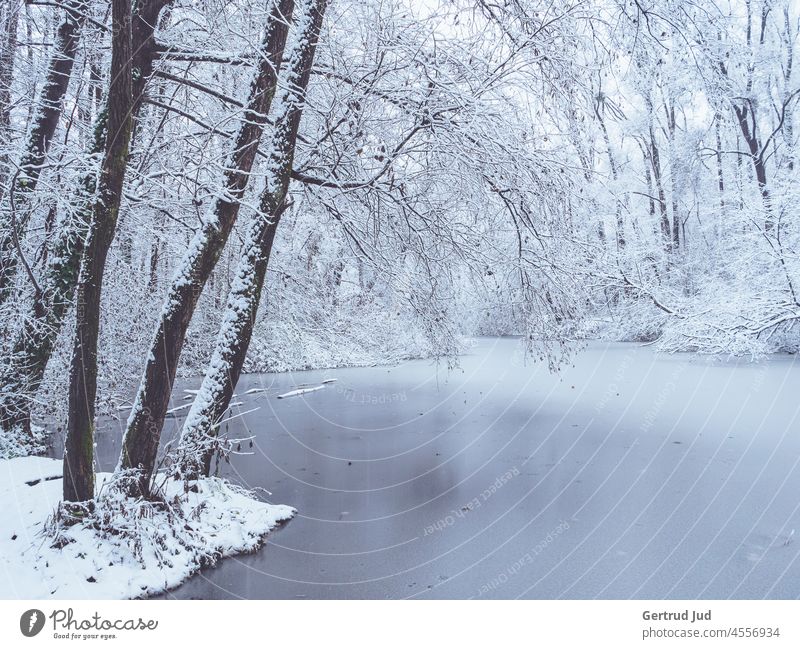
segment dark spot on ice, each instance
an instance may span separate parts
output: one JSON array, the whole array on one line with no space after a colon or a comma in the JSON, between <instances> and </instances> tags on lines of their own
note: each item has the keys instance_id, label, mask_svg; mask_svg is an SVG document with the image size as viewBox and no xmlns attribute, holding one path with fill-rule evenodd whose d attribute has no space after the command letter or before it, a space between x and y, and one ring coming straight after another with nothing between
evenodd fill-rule
<instances>
[{"instance_id":1,"label":"dark spot on ice","mask_svg":"<svg viewBox=\"0 0 800 649\"><path fill-rule=\"evenodd\" d=\"M62 478L62 475L58 475L56 476L52 476L46 477L42 479L36 479L25 482L29 486L34 486L43 481L41 480L48 481L56 480Z\"/></svg>"},{"instance_id":2,"label":"dark spot on ice","mask_svg":"<svg viewBox=\"0 0 800 649\"><path fill-rule=\"evenodd\" d=\"M351 461L348 461L348 466L353 464L352 463Z\"/></svg>"},{"instance_id":3,"label":"dark spot on ice","mask_svg":"<svg viewBox=\"0 0 800 649\"><path fill-rule=\"evenodd\" d=\"M88 582L91 583L96 583L96 579L92 576L91 576L85 580Z\"/></svg>"},{"instance_id":4,"label":"dark spot on ice","mask_svg":"<svg viewBox=\"0 0 800 649\"><path fill-rule=\"evenodd\" d=\"M13 541L17 539L17 535L15 533L13 536L12 534L11 540Z\"/></svg>"},{"instance_id":5,"label":"dark spot on ice","mask_svg":"<svg viewBox=\"0 0 800 649\"><path fill-rule=\"evenodd\" d=\"M673 444L682 444L682 442L680 441L673 441Z\"/></svg>"}]
</instances>

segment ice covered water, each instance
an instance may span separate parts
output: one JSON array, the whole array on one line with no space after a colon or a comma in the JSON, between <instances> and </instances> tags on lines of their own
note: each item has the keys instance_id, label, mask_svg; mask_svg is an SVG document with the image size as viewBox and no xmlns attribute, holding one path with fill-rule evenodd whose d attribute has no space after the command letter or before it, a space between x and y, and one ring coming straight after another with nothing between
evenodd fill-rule
<instances>
[{"instance_id":1,"label":"ice covered water","mask_svg":"<svg viewBox=\"0 0 800 649\"><path fill-rule=\"evenodd\" d=\"M800 546L792 532L800 526L799 366L791 356L775 356L763 362L729 361L689 355L657 355L651 347L634 344L590 343L557 375L523 357L518 339L483 338L452 372L425 359L393 367L360 368L242 377L233 414L258 409L231 420L223 432L234 438L254 438L220 472L246 487L269 489L271 501L291 504L300 511L296 519L271 536L261 552L220 562L167 596L185 598L398 598L402 597L481 598L726 598L797 597L800 593ZM100 464L116 462L118 430L110 424L98 440ZM194 381L176 386L175 405L194 386ZM175 412L175 431L185 415ZM291 399L275 397L299 390Z\"/></svg>"}]
</instances>

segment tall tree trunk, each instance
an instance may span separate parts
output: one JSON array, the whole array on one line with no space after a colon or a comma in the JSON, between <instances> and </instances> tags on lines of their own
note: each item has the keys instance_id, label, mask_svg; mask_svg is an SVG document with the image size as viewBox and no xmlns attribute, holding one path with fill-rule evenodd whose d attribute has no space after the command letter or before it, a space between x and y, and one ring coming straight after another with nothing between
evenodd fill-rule
<instances>
[{"instance_id":1,"label":"tall tree trunk","mask_svg":"<svg viewBox=\"0 0 800 649\"><path fill-rule=\"evenodd\" d=\"M10 175L9 166L8 147L11 141L11 89L16 51L20 4L18 0L13 0L0 9L0 202L4 197L4 190L7 179Z\"/></svg>"},{"instance_id":2,"label":"tall tree trunk","mask_svg":"<svg viewBox=\"0 0 800 649\"><path fill-rule=\"evenodd\" d=\"M607 128L601 112L597 103L594 104L595 115L600 125L606 150L612 177L616 185L619 176L616 162ZM624 223L622 213L622 204L619 198L615 197L615 208L616 238L618 249L620 250L624 249L626 241L625 240Z\"/></svg>"},{"instance_id":3,"label":"tall tree trunk","mask_svg":"<svg viewBox=\"0 0 800 649\"><path fill-rule=\"evenodd\" d=\"M749 150L758 188L762 198L766 214L765 223L765 231L773 230L774 224L771 212L771 201L766 172L766 164L757 129L757 122L754 109L748 102L740 106L734 104L734 110L742 135Z\"/></svg>"},{"instance_id":4,"label":"tall tree trunk","mask_svg":"<svg viewBox=\"0 0 800 649\"><path fill-rule=\"evenodd\" d=\"M794 59L794 45L797 34L792 32L792 22L790 16L790 4L786 3L783 13L784 17L784 35L783 40L786 50L786 59L783 65L784 77L784 106L788 105L792 83L791 83ZM784 120L783 129L785 144L788 150L788 158L787 167L789 171L793 171L795 164L796 148L794 134L794 115L793 111L787 111Z\"/></svg>"},{"instance_id":5,"label":"tall tree trunk","mask_svg":"<svg viewBox=\"0 0 800 649\"><path fill-rule=\"evenodd\" d=\"M36 187L51 141L62 115L64 100L74 63L82 25L84 20L83 15L87 8L86 0L69 0L64 3L67 15L57 30L55 47L38 102L38 109L32 125L24 155L20 163L20 171L14 184L16 204L16 235L21 238L29 215L23 197L29 195ZM0 231L0 306L10 297L17 265L17 257L12 230L12 221L10 213L4 210L1 216Z\"/></svg>"},{"instance_id":6,"label":"tall tree trunk","mask_svg":"<svg viewBox=\"0 0 800 649\"><path fill-rule=\"evenodd\" d=\"M90 201L95 191L94 175L90 174L82 179L76 201L75 217L62 216L57 228L55 239L48 263L40 280L41 292L36 294L14 338L11 356L0 372L0 429L20 428L29 432L32 400L39 388L56 341L75 292L83 249L92 209ZM147 82L152 73L154 60L157 54L154 37L154 28L160 12L172 0L141 0L135 3L132 29L134 78L132 119L137 120ZM99 112L94 129L93 154L100 155L104 152L108 107Z\"/></svg>"},{"instance_id":7,"label":"tall tree trunk","mask_svg":"<svg viewBox=\"0 0 800 649\"><path fill-rule=\"evenodd\" d=\"M251 338L267 268L280 218L285 208L297 136L318 38L328 0L314 0L297 21L299 39L290 59L282 87L286 88L275 122L266 173L266 185L260 199L259 210L248 227L241 258L227 302L225 314L217 338L213 355L202 384L182 430L181 441L183 456L180 469L189 478L201 472L208 476L212 454L210 441L215 435L240 376Z\"/></svg>"},{"instance_id":8,"label":"tall tree trunk","mask_svg":"<svg viewBox=\"0 0 800 649\"><path fill-rule=\"evenodd\" d=\"M648 207L648 211L650 218L650 225L657 236L659 227L656 221L655 215L656 215L655 199L653 195L653 184L649 148L644 140L639 141L642 156L645 179L645 184L647 189Z\"/></svg>"},{"instance_id":9,"label":"tall tree trunk","mask_svg":"<svg viewBox=\"0 0 800 649\"><path fill-rule=\"evenodd\" d=\"M672 250L676 255L680 250L681 240L682 220L680 215L679 198L676 169L677 163L677 157L675 153L676 120L675 109L673 102L668 102L664 104L667 117L669 142L668 143L668 152L670 159L670 179L672 218Z\"/></svg>"},{"instance_id":10,"label":"tall tree trunk","mask_svg":"<svg viewBox=\"0 0 800 649\"><path fill-rule=\"evenodd\" d=\"M289 20L294 7L294 0L277 0L269 15L262 48L266 55L261 57L255 77L251 85L247 108L225 174L223 196L216 201L212 215L203 224L194 237L169 290L124 437L119 468L141 470L138 491L142 494L149 494L149 481L154 469L160 436L185 335L198 299L218 259L232 229L236 219L276 87L276 76L280 66L285 46Z\"/></svg>"},{"instance_id":11,"label":"tall tree trunk","mask_svg":"<svg viewBox=\"0 0 800 649\"><path fill-rule=\"evenodd\" d=\"M770 193L767 182L765 154L758 133L758 123L756 115L756 105L750 98L753 88L755 76L755 63L751 62L748 66L748 78L746 88L747 94L741 104L732 104L741 133L750 152L750 157L765 211L765 231L770 232L774 226ZM759 49L763 49L765 42L767 19L770 9L770 3L764 2L761 9L760 24L758 43ZM753 41L753 24L752 5L750 0L746 0L746 44L751 50L754 46ZM721 70L727 77L727 67L721 63Z\"/></svg>"},{"instance_id":12,"label":"tall tree trunk","mask_svg":"<svg viewBox=\"0 0 800 649\"><path fill-rule=\"evenodd\" d=\"M722 152L722 115L718 111L715 116L716 169L717 173L717 184L719 199L719 215L714 220L714 246L719 245L720 239L720 226L725 213L726 202L725 199L725 179Z\"/></svg>"},{"instance_id":13,"label":"tall tree trunk","mask_svg":"<svg viewBox=\"0 0 800 649\"><path fill-rule=\"evenodd\" d=\"M652 170L653 180L656 186L661 230L663 240L669 263L669 257L672 251L672 243L670 223L667 207L665 190L664 189L660 159L660 152L652 125L650 131L650 154L649 156Z\"/></svg>"},{"instance_id":14,"label":"tall tree trunk","mask_svg":"<svg viewBox=\"0 0 800 649\"><path fill-rule=\"evenodd\" d=\"M97 370L97 347L99 331L101 293L107 253L114 237L128 157L132 123L133 96L132 77L132 17L130 0L112 0L112 22L113 30L106 140L104 156L99 175L98 196L94 205L79 276L77 292L76 329L71 365L68 401L68 421L65 441L63 495L65 501L85 501L94 499L93 441Z\"/></svg>"},{"instance_id":15,"label":"tall tree trunk","mask_svg":"<svg viewBox=\"0 0 800 649\"><path fill-rule=\"evenodd\" d=\"M717 175L720 209L724 212L725 204L725 191L724 172L722 156L722 143L721 114L717 111L715 119L716 156Z\"/></svg>"}]
</instances>

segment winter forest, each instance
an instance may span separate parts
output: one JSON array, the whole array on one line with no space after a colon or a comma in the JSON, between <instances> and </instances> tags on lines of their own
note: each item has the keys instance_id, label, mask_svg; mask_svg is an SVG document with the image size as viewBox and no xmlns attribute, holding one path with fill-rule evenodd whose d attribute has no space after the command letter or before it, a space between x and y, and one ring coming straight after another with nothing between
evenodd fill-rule
<instances>
[{"instance_id":1,"label":"winter forest","mask_svg":"<svg viewBox=\"0 0 800 649\"><path fill-rule=\"evenodd\" d=\"M687 456L653 464L675 481L694 460L700 486L732 445L751 441L720 420L745 397L774 437L752 481L739 463L719 476L757 486L778 460L796 464L800 449L790 435L800 378L792 366L800 345L800 188L799 4L784 0L2 0L0 15L0 498L22 504L3 528L0 552L9 579L3 597L135 597L159 595L226 556L258 549L270 529L281 540L303 524L302 516L342 520L363 506L362 521L397 515L445 494L505 448L508 426L489 413L514 406L513 438L520 456L535 456L534 432L545 426L553 456L542 461L554 491L580 481L559 466L582 447L589 467L605 459L609 474L635 457L682 451ZM441 592L450 597L691 596L692 556L615 554L611 541L587 554L589 495L577 495L550 520L538 519L528 540L551 564L508 572L524 546L499 559L499 538L465 551L476 562L469 593L452 581L468 567L450 564L445 576L405 577L398 597ZM469 526L503 499L531 494L542 474L508 456L449 503L430 506L411 532L403 524L361 528L370 551L420 536L437 558ZM796 554L774 558L798 515L793 501L768 524L733 534L743 548L764 534L757 562L723 551L712 569L717 596L774 594L746 589L751 571L774 570L769 585L798 596ZM600 592L546 585L566 554L590 571L612 559L632 568L630 585L604 576ZM660 376L617 454L605 455L611 426L599 423L649 379L648 366ZM425 417L451 398L453 417L478 399L474 439L437 444L454 423ZM278 477L308 468L302 480L353 496L352 504L278 488ZM697 418L690 439L657 438L661 416L689 407ZM394 462L349 480L370 461L419 452L432 439L428 455L405 472ZM281 425L315 452L282 457ZM552 423L575 412L580 399L596 412L582 438L583 424ZM284 550L268 546L251 560L280 574ZM371 590L338 591L329 577L313 597L373 597ZM521 523L499 535L510 542L538 514L523 503L515 509ZM493 372L509 381L497 405L483 400ZM423 572L423 558L384 557L400 571ZM685 579L663 585L658 570L675 560ZM425 389L415 397L391 368L404 368ZM474 368L475 382L455 385L490 345L492 361ZM791 464L765 511L796 481ZM542 401L554 420L529 420ZM356 542L330 532L338 553ZM591 394L579 382L602 367ZM541 391L516 398L533 375ZM630 496L627 485L607 497L617 505ZM403 435L375 436L402 419ZM647 509L634 502L622 528ZM244 596L269 598L290 592L262 590ZM678 535L693 549L691 521ZM640 377L630 356L647 354ZM317 452L337 465L315 469ZM686 505L677 495L663 517ZM358 499L377 488L371 508ZM772 411L777 394L790 408Z\"/></svg>"}]
</instances>

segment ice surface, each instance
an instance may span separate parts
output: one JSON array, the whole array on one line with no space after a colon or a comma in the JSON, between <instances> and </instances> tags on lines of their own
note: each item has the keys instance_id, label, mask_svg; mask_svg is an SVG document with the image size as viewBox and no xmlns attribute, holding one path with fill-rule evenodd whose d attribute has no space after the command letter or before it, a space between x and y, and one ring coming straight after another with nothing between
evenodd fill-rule
<instances>
[{"instance_id":1,"label":"ice surface","mask_svg":"<svg viewBox=\"0 0 800 649\"><path fill-rule=\"evenodd\" d=\"M452 374L428 361L412 361L401 366L337 370L338 382L308 399L271 400L262 410L231 424L230 436L255 435L253 456L237 457L221 469L252 487L268 488L277 500L293 502L303 516L273 535L264 550L204 571L167 596L279 598L305 597L578 598L793 598L800 595L800 542L784 543L792 529L800 527L800 400L800 367L792 356L776 356L762 362L716 360L692 355L660 355L641 345L591 343L560 376L524 359L515 339L484 339ZM327 371L242 377L240 391L271 384L279 393L301 382L320 383Z\"/></svg>"}]
</instances>

